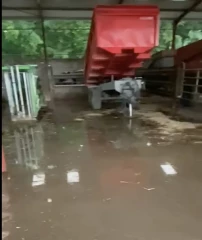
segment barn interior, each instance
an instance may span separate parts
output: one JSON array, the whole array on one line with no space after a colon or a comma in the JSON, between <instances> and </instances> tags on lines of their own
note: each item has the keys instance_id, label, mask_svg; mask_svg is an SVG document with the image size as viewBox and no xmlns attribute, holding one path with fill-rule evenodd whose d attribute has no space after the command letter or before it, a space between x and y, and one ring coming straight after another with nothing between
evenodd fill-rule
<instances>
[{"instance_id":1,"label":"barn interior","mask_svg":"<svg viewBox=\"0 0 202 240\"><path fill-rule=\"evenodd\" d=\"M150 240L201 240L202 202L202 160L202 4L202 0L88 0L84 1L74 0L18 0L2 0L2 238L6 240L64 239L73 240L127 239ZM127 35L126 25L129 21L132 27L127 43L140 36L139 47L121 49L121 43L111 47L114 39L118 40ZM145 33L143 22L152 20L154 25ZM133 7L142 22L140 27L133 19ZM111 39L106 48L100 40L103 36ZM109 17L111 11L118 12L115 19ZM104 18L100 18L102 11L106 14ZM124 20L128 14L132 20ZM120 86L127 81L126 88ZM104 28L100 31L101 25L105 22ZM150 47L146 48L144 44L150 43Z\"/></svg>"}]
</instances>

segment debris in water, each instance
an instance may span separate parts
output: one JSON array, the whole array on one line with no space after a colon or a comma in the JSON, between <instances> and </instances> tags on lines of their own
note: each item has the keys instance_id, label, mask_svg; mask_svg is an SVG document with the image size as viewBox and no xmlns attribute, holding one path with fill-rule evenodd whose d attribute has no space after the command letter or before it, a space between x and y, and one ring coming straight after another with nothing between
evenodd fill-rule
<instances>
[{"instance_id":1,"label":"debris in water","mask_svg":"<svg viewBox=\"0 0 202 240\"><path fill-rule=\"evenodd\" d=\"M20 229L22 227L17 226L16 229Z\"/></svg>"},{"instance_id":2,"label":"debris in water","mask_svg":"<svg viewBox=\"0 0 202 240\"><path fill-rule=\"evenodd\" d=\"M78 151L82 151L82 149L84 145L80 145Z\"/></svg>"},{"instance_id":3,"label":"debris in water","mask_svg":"<svg viewBox=\"0 0 202 240\"><path fill-rule=\"evenodd\" d=\"M51 203L52 201L51 197L50 199L49 197L47 200L48 203Z\"/></svg>"},{"instance_id":4,"label":"debris in water","mask_svg":"<svg viewBox=\"0 0 202 240\"><path fill-rule=\"evenodd\" d=\"M85 114L89 117L99 117L104 115L101 113L87 113L89 114Z\"/></svg>"},{"instance_id":5,"label":"debris in water","mask_svg":"<svg viewBox=\"0 0 202 240\"><path fill-rule=\"evenodd\" d=\"M157 145L164 146L170 145L172 142L158 142Z\"/></svg>"},{"instance_id":6,"label":"debris in water","mask_svg":"<svg viewBox=\"0 0 202 240\"><path fill-rule=\"evenodd\" d=\"M77 121L84 121L84 119L80 118L77 118L73 120Z\"/></svg>"},{"instance_id":7,"label":"debris in water","mask_svg":"<svg viewBox=\"0 0 202 240\"><path fill-rule=\"evenodd\" d=\"M197 144L202 144L202 141L195 141L192 143Z\"/></svg>"},{"instance_id":8,"label":"debris in water","mask_svg":"<svg viewBox=\"0 0 202 240\"><path fill-rule=\"evenodd\" d=\"M133 184L133 182L124 181L120 181L120 183L125 184Z\"/></svg>"},{"instance_id":9,"label":"debris in water","mask_svg":"<svg viewBox=\"0 0 202 240\"><path fill-rule=\"evenodd\" d=\"M150 191L155 190L155 188L145 188L144 186L144 189Z\"/></svg>"},{"instance_id":10,"label":"debris in water","mask_svg":"<svg viewBox=\"0 0 202 240\"><path fill-rule=\"evenodd\" d=\"M51 169L53 169L57 167L58 166L50 165L46 168Z\"/></svg>"},{"instance_id":11,"label":"debris in water","mask_svg":"<svg viewBox=\"0 0 202 240\"><path fill-rule=\"evenodd\" d=\"M105 198L107 199L103 199L103 202L110 201L112 199L110 198Z\"/></svg>"},{"instance_id":12,"label":"debris in water","mask_svg":"<svg viewBox=\"0 0 202 240\"><path fill-rule=\"evenodd\" d=\"M67 128L63 126L62 129L66 129Z\"/></svg>"},{"instance_id":13,"label":"debris in water","mask_svg":"<svg viewBox=\"0 0 202 240\"><path fill-rule=\"evenodd\" d=\"M149 142L148 141L146 145L148 146L150 146L153 145Z\"/></svg>"},{"instance_id":14,"label":"debris in water","mask_svg":"<svg viewBox=\"0 0 202 240\"><path fill-rule=\"evenodd\" d=\"M141 172L137 172L139 173L134 173L135 176L140 176L141 174Z\"/></svg>"}]
</instances>

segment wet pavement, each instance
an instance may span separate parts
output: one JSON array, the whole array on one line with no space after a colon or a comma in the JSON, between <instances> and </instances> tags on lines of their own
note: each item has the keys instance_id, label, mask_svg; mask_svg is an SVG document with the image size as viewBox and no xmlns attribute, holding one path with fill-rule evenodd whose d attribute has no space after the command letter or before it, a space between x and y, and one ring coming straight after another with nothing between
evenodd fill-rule
<instances>
[{"instance_id":1,"label":"wet pavement","mask_svg":"<svg viewBox=\"0 0 202 240\"><path fill-rule=\"evenodd\" d=\"M3 176L2 189L3 214L2 212L3 227L2 231L3 239L14 240L117 240L202 240L202 128L166 134L160 132L158 126L144 121L140 117L129 120L117 115L85 112L81 113L80 108L59 104L49 118L35 124L22 124L18 126L5 128L3 138L4 149L7 162L8 173Z\"/></svg>"}]
</instances>

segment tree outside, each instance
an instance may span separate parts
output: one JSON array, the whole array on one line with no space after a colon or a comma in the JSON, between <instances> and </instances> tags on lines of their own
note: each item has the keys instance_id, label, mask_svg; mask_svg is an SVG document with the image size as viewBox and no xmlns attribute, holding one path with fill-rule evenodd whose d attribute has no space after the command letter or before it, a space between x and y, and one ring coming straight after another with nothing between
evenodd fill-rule
<instances>
[{"instance_id":1,"label":"tree outside","mask_svg":"<svg viewBox=\"0 0 202 240\"><path fill-rule=\"evenodd\" d=\"M40 21L26 21L18 20L14 21L8 20L4 20L2 23L2 57L3 63L8 63L11 59L20 60L32 60L43 59L43 44L41 26ZM45 33L48 58L74 58L72 59L81 58L84 56L90 28L91 21L85 21L77 20L79 21L59 20L47 20L44 22L45 28ZM176 48L187 45L195 41L202 39L202 21L181 21L178 26L176 37ZM172 21L161 21L159 46L153 50L155 52L171 48L172 40Z\"/></svg>"}]
</instances>

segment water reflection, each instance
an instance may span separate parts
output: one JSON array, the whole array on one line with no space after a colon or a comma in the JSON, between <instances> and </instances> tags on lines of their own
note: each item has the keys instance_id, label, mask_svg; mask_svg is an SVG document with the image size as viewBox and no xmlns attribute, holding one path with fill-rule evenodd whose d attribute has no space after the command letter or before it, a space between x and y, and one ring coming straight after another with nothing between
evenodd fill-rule
<instances>
[{"instance_id":1,"label":"water reflection","mask_svg":"<svg viewBox=\"0 0 202 240\"><path fill-rule=\"evenodd\" d=\"M67 183L72 184L80 182L80 178L79 171L77 169L73 169L73 170L67 172Z\"/></svg>"},{"instance_id":2,"label":"water reflection","mask_svg":"<svg viewBox=\"0 0 202 240\"><path fill-rule=\"evenodd\" d=\"M14 131L15 141L17 156L15 163L18 164L22 165L29 169L34 170L39 169L39 164L44 154L43 143L43 131L41 125L38 125L34 127L29 127L27 126L21 127Z\"/></svg>"},{"instance_id":3,"label":"water reflection","mask_svg":"<svg viewBox=\"0 0 202 240\"><path fill-rule=\"evenodd\" d=\"M142 134L142 130L139 126L139 128L135 128L135 131L134 129L135 121L134 121L131 119L127 119L123 121L122 125L119 129L118 134L115 135L115 138L117 139L113 139L111 142L113 145L115 149L129 150L129 149L133 148L137 148L139 145L144 146L150 146L153 144L146 142L149 140Z\"/></svg>"},{"instance_id":4,"label":"water reflection","mask_svg":"<svg viewBox=\"0 0 202 240\"><path fill-rule=\"evenodd\" d=\"M7 239L7 238L10 234L9 230L8 232L9 227L10 226L8 226L11 221L13 217L11 212L10 211L10 199L6 188L8 187L6 185L3 180L2 185L2 239Z\"/></svg>"},{"instance_id":5,"label":"water reflection","mask_svg":"<svg viewBox=\"0 0 202 240\"><path fill-rule=\"evenodd\" d=\"M176 175L177 173L177 172L174 168L170 163L165 163L167 164L162 164L161 167L165 174L168 175Z\"/></svg>"},{"instance_id":6,"label":"water reflection","mask_svg":"<svg viewBox=\"0 0 202 240\"><path fill-rule=\"evenodd\" d=\"M43 185L45 184L45 173L41 172L34 174L32 180L32 185L33 187Z\"/></svg>"}]
</instances>

